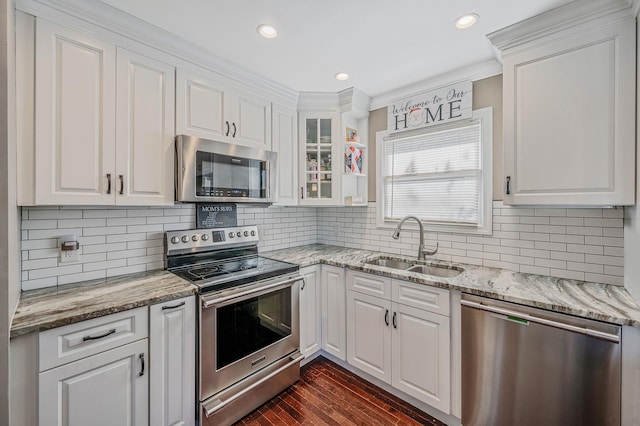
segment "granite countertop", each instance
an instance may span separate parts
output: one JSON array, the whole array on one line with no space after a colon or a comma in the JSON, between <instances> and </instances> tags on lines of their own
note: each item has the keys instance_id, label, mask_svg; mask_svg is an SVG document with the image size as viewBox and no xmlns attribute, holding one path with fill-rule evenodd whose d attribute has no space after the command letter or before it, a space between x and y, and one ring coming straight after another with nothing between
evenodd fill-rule
<instances>
[{"instance_id":1,"label":"granite countertop","mask_svg":"<svg viewBox=\"0 0 640 426\"><path fill-rule=\"evenodd\" d=\"M11 325L10 337L15 337L34 332L42 331L142 306L149 305L195 294L198 288L185 280L166 271L153 272L115 277L105 280L91 281L44 289L23 292Z\"/></svg>"},{"instance_id":2,"label":"granite countertop","mask_svg":"<svg viewBox=\"0 0 640 426\"><path fill-rule=\"evenodd\" d=\"M501 269L443 262L433 262L441 266L463 268L464 272L454 278L443 278L379 266L364 264L368 260L383 257L402 260L407 257L360 249L316 244L305 246L260 253L262 256L298 264L302 267L322 263L366 272L462 292L573 315L621 325L640 327L640 306L623 287L596 283L591 283L531 274L513 272Z\"/></svg>"}]
</instances>

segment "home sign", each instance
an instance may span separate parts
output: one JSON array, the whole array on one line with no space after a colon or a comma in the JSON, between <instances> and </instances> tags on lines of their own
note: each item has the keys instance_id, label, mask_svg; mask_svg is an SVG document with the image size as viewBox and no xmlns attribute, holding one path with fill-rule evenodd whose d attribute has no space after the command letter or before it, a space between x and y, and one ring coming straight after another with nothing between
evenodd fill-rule
<instances>
[{"instance_id":1,"label":"home sign","mask_svg":"<svg viewBox=\"0 0 640 426\"><path fill-rule=\"evenodd\" d=\"M392 133L435 125L472 117L472 81L466 81L409 97L389 104L388 109L388 132Z\"/></svg>"}]
</instances>

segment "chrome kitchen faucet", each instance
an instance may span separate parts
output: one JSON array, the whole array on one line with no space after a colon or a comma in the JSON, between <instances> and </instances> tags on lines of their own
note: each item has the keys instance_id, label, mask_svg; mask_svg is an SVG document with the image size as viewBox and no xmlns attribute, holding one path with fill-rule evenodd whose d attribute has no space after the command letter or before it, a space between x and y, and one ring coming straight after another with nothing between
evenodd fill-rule
<instances>
[{"instance_id":1,"label":"chrome kitchen faucet","mask_svg":"<svg viewBox=\"0 0 640 426\"><path fill-rule=\"evenodd\" d=\"M430 256L436 254L438 250L438 243L436 243L436 248L433 250L424 250L424 227L421 220L418 217L411 215L402 218L395 230L392 236L393 239L399 239L400 233L402 226L407 219L414 219L418 223L419 227L420 237L417 257L420 258L426 259L426 256Z\"/></svg>"}]
</instances>

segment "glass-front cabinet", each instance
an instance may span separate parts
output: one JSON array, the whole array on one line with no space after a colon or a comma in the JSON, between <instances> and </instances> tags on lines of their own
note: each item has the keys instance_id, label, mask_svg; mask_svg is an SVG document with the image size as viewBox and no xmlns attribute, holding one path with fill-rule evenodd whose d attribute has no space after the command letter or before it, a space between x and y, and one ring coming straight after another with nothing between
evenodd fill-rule
<instances>
[{"instance_id":1,"label":"glass-front cabinet","mask_svg":"<svg viewBox=\"0 0 640 426\"><path fill-rule=\"evenodd\" d=\"M340 186L341 170L339 166L342 160L339 150L341 144L340 133L340 114L327 112L316 113L312 112L300 112L299 133L300 146L305 148L300 150L300 187L300 205L336 205L340 203Z\"/></svg>"}]
</instances>

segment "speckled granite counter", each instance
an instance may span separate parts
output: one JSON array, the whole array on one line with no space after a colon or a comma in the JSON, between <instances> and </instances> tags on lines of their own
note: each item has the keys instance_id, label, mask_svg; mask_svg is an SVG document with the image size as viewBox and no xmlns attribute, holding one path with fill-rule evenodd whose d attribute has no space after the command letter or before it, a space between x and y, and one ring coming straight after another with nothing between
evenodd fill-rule
<instances>
[{"instance_id":1,"label":"speckled granite counter","mask_svg":"<svg viewBox=\"0 0 640 426\"><path fill-rule=\"evenodd\" d=\"M122 276L99 281L68 285L46 289L23 292L10 329L11 338L33 332L45 330L138 307L157 303L195 294L197 288L185 280L165 271L158 271L149 273Z\"/></svg>"},{"instance_id":2,"label":"speckled granite counter","mask_svg":"<svg viewBox=\"0 0 640 426\"><path fill-rule=\"evenodd\" d=\"M624 288L610 285L583 282L538 275L519 273L493 268L453 264L464 269L464 273L452 278L440 278L412 272L365 264L367 260L374 259L381 256L398 259L407 259L394 255L366 250L315 244L306 246L261 253L262 256L298 264L302 267L320 263L343 267L433 286L461 291L467 293L578 316L623 325L640 326L640 307ZM450 266L449 263L437 263Z\"/></svg>"}]
</instances>

